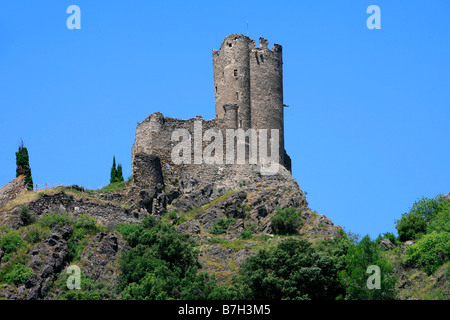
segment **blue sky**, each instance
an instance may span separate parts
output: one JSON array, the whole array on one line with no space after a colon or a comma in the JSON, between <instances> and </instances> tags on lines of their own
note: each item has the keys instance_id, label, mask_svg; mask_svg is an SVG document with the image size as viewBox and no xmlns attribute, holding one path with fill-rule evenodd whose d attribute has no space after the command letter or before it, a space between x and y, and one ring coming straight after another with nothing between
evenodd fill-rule
<instances>
[{"instance_id":1,"label":"blue sky","mask_svg":"<svg viewBox=\"0 0 450 320\"><path fill-rule=\"evenodd\" d=\"M252 39L267 38L270 47L276 42L283 46L284 72L284 102L291 106L285 110L286 148L292 159L294 177L306 194L310 207L353 233L375 237L380 233L395 232L395 221L419 198L450 192L450 61L449 1L322 1L111 1L63 0L45 1L22 1L0 0L0 186L15 178L15 153L22 138L29 151L34 182L40 184L74 184L95 188L108 184L113 154L123 166L126 178L131 174L130 160L136 125L153 112L160 111L166 116L189 118L201 115L206 119L215 117L211 50L219 48L225 35L235 33L248 34ZM73 3L81 8L81 30L68 30L66 8ZM381 30L368 30L366 8L373 3L381 8Z\"/></svg>"}]
</instances>

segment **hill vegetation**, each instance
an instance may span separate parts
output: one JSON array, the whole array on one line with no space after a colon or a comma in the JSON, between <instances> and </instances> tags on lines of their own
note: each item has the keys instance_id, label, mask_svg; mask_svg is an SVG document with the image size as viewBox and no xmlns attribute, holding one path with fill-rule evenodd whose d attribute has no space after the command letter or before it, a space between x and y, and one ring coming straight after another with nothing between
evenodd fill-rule
<instances>
[{"instance_id":1,"label":"hill vegetation","mask_svg":"<svg viewBox=\"0 0 450 320\"><path fill-rule=\"evenodd\" d=\"M74 216L64 212L50 212L37 216L28 209L27 201L36 197L24 197L24 204L16 201L17 213L22 225L16 229L4 225L0 227L0 292L10 292L28 283L36 276L41 276L33 263L33 251L54 236L55 228L71 228L66 240L68 252L63 265L79 265L82 271L82 290L68 290L65 284L68 278L63 268L55 271L52 281L48 281L43 299L307 299L347 299L354 300L377 299L449 299L450 200L440 195L431 199L421 198L396 223L399 237L387 232L376 239L365 236L361 238L343 230L337 237L313 241L294 231L304 227L301 215L295 208L280 209L273 216L273 235L255 232L250 224L238 237L226 238L235 223L234 219L218 219L209 230L200 230L199 237L205 236L206 242L178 230L180 223L193 220L200 210L185 213L169 212L161 216L148 216L137 223L121 223L113 228L107 228L97 221L94 216L84 213ZM99 277L87 265L92 257L99 253L94 249L99 238L104 239L113 234L123 246L111 258ZM380 267L380 289L368 289L368 267L372 265ZM208 250L224 250L232 253L224 259L230 268L223 271L223 264L208 256ZM95 198L99 194L93 191L64 190L78 197ZM123 192L130 182L118 182L105 189ZM250 248L251 252L238 264L237 254Z\"/></svg>"}]
</instances>

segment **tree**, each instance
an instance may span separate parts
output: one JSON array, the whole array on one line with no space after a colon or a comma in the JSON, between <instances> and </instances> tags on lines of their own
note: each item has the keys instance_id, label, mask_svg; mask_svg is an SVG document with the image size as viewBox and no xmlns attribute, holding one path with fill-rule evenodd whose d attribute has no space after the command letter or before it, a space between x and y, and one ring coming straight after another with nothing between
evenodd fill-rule
<instances>
[{"instance_id":1,"label":"tree","mask_svg":"<svg viewBox=\"0 0 450 320\"><path fill-rule=\"evenodd\" d=\"M260 250L254 255L246 259L240 270L240 276L237 285L243 287L246 294L246 298L254 300L256 299L275 300L285 299L302 300L308 299L319 300L334 300L341 292L341 287L337 279L336 259L328 254L316 252L309 242L291 238L283 241L275 247Z\"/></svg>"},{"instance_id":2,"label":"tree","mask_svg":"<svg viewBox=\"0 0 450 320\"><path fill-rule=\"evenodd\" d=\"M117 173L116 166L115 156L113 156L113 164L111 169L110 178L110 183L112 183L116 182L117 177Z\"/></svg>"},{"instance_id":3,"label":"tree","mask_svg":"<svg viewBox=\"0 0 450 320\"><path fill-rule=\"evenodd\" d=\"M29 163L29 157L27 149L23 145L23 141L22 141L20 146L18 152L16 152L16 177L23 175L26 177L27 189L31 191L33 190L33 182L31 174L31 169Z\"/></svg>"},{"instance_id":4,"label":"tree","mask_svg":"<svg viewBox=\"0 0 450 320\"><path fill-rule=\"evenodd\" d=\"M120 256L120 271L118 288L121 293L122 299L158 299L176 299L191 300L222 299L232 297L232 292L226 288L218 285L205 273L197 271L201 266L198 260L198 246L188 234L179 234L172 225L157 220L150 215L137 224L120 224L117 229L122 234L131 248Z\"/></svg>"},{"instance_id":5,"label":"tree","mask_svg":"<svg viewBox=\"0 0 450 320\"><path fill-rule=\"evenodd\" d=\"M287 235L296 234L298 229L300 228L302 224L301 211L296 209L295 207L291 207L282 210L278 209L271 219L272 226L272 230L277 234L283 235Z\"/></svg>"},{"instance_id":6,"label":"tree","mask_svg":"<svg viewBox=\"0 0 450 320\"><path fill-rule=\"evenodd\" d=\"M122 182L124 181L122 169L122 165L120 164L118 164L117 170L116 172L117 182Z\"/></svg>"},{"instance_id":7,"label":"tree","mask_svg":"<svg viewBox=\"0 0 450 320\"><path fill-rule=\"evenodd\" d=\"M367 234L357 245L351 246L348 250L345 259L345 269L338 272L341 283L345 288L346 294L345 299L354 300L390 300L396 298L395 286L396 278L393 274L394 269L381 254L381 249L378 248L376 241L372 241ZM370 276L368 272L370 266L375 266L379 268L380 272L380 289L369 288L367 283Z\"/></svg>"}]
</instances>

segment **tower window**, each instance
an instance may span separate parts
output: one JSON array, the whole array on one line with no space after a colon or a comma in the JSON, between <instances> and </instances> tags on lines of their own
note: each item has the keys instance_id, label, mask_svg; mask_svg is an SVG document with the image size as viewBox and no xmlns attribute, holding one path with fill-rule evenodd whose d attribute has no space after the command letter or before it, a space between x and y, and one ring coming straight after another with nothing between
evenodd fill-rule
<instances>
[{"instance_id":1,"label":"tower window","mask_svg":"<svg viewBox=\"0 0 450 320\"><path fill-rule=\"evenodd\" d=\"M236 100L239 100L239 92L236 92Z\"/></svg>"},{"instance_id":2,"label":"tower window","mask_svg":"<svg viewBox=\"0 0 450 320\"><path fill-rule=\"evenodd\" d=\"M228 43L228 46L231 47L232 47L232 43Z\"/></svg>"},{"instance_id":3,"label":"tower window","mask_svg":"<svg viewBox=\"0 0 450 320\"><path fill-rule=\"evenodd\" d=\"M215 86L215 91L217 94L217 86Z\"/></svg>"},{"instance_id":4,"label":"tower window","mask_svg":"<svg viewBox=\"0 0 450 320\"><path fill-rule=\"evenodd\" d=\"M236 69L234 69L234 75L235 77L238 76L238 70Z\"/></svg>"}]
</instances>

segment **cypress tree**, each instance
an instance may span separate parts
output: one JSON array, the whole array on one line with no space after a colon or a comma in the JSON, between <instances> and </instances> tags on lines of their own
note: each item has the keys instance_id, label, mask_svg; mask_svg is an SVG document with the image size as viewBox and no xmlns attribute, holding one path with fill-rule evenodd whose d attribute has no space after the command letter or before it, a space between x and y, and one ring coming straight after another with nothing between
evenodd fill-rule
<instances>
[{"instance_id":1,"label":"cypress tree","mask_svg":"<svg viewBox=\"0 0 450 320\"><path fill-rule=\"evenodd\" d=\"M25 175L26 179L27 187L28 190L32 191L33 189L33 182L31 174L31 169L29 163L29 157L27 149L23 145L23 141L22 141L20 146L18 152L16 152L16 177L19 177L21 175Z\"/></svg>"},{"instance_id":2,"label":"cypress tree","mask_svg":"<svg viewBox=\"0 0 450 320\"><path fill-rule=\"evenodd\" d=\"M111 169L110 178L110 183L112 183L116 182L117 176L116 164L115 159L115 155L113 158L113 164Z\"/></svg>"},{"instance_id":3,"label":"cypress tree","mask_svg":"<svg viewBox=\"0 0 450 320\"><path fill-rule=\"evenodd\" d=\"M122 169L122 165L120 164L118 164L117 171L117 180L118 182L122 182L124 181Z\"/></svg>"}]
</instances>

